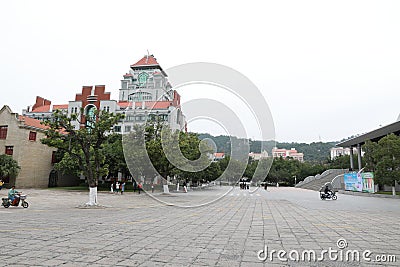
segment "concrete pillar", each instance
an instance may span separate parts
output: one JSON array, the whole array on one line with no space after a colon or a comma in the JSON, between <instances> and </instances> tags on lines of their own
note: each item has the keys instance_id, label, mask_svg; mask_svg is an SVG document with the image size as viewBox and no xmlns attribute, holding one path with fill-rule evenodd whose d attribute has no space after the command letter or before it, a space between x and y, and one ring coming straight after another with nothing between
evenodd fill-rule
<instances>
[{"instance_id":1,"label":"concrete pillar","mask_svg":"<svg viewBox=\"0 0 400 267\"><path fill-rule=\"evenodd\" d=\"M358 158L358 169L361 170L362 168L362 161L361 148L361 144L357 144Z\"/></svg>"},{"instance_id":2,"label":"concrete pillar","mask_svg":"<svg viewBox=\"0 0 400 267\"><path fill-rule=\"evenodd\" d=\"M353 154L353 147L350 147L350 166L352 172L354 169Z\"/></svg>"}]
</instances>

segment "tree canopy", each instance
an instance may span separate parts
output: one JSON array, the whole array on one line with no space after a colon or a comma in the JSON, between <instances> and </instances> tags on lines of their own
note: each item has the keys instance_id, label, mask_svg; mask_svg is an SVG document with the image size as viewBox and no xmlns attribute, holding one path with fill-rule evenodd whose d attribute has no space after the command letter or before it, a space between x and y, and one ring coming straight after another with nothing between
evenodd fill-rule
<instances>
[{"instance_id":1,"label":"tree canopy","mask_svg":"<svg viewBox=\"0 0 400 267\"><path fill-rule=\"evenodd\" d=\"M7 178L16 178L19 172L20 168L20 166L18 166L18 162L12 158L13 157L5 154L1 154L0 157L0 179L4 180Z\"/></svg>"},{"instance_id":2,"label":"tree canopy","mask_svg":"<svg viewBox=\"0 0 400 267\"><path fill-rule=\"evenodd\" d=\"M88 181L89 187L97 187L98 183L98 179L108 173L108 165L105 159L105 154L103 149L109 135L112 131L114 126L119 120L123 118L122 114L113 114L106 112L96 110L88 114L84 114L83 110L81 110L82 116L79 114L72 114L70 115L58 110L53 113L53 118L43 123L49 127L45 133L46 137L41 140L42 143L56 148L65 154L62 160L58 164L58 168L68 168L68 166L75 166L73 168L78 170L84 174ZM75 128L74 121L78 121L79 125L85 125L85 127ZM81 117L84 120L80 121Z\"/></svg>"},{"instance_id":3,"label":"tree canopy","mask_svg":"<svg viewBox=\"0 0 400 267\"><path fill-rule=\"evenodd\" d=\"M366 161L366 168L371 171L375 171L375 181L380 184L393 185L394 187L395 181L400 181L400 137L392 134L386 136L381 139L376 143L370 141L366 143L363 147L365 153L364 157Z\"/></svg>"}]
</instances>

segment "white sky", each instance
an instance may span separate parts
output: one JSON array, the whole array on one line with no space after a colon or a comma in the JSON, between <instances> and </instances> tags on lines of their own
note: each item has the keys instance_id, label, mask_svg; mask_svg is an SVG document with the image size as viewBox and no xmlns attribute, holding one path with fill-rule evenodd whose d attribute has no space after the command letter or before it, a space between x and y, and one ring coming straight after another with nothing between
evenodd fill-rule
<instances>
[{"instance_id":1,"label":"white sky","mask_svg":"<svg viewBox=\"0 0 400 267\"><path fill-rule=\"evenodd\" d=\"M15 113L34 103L36 94L51 100L53 104L62 104L74 99L75 94L81 90L82 85L105 84L113 99L117 99L120 80L129 69L129 65L140 59L148 49L165 69L181 64L198 61L219 63L240 71L254 82L266 98L274 118L277 141L335 141L354 134L366 132L395 121L399 114L398 104L400 93L400 1L170 1L0 1L0 75L1 105L8 104Z\"/></svg>"}]
</instances>

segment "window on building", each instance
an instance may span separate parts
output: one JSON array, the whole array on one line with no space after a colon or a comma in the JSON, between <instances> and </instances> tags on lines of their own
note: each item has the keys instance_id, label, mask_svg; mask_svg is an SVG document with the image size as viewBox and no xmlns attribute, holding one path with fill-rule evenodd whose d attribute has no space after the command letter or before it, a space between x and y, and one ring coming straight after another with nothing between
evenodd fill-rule
<instances>
[{"instance_id":1,"label":"window on building","mask_svg":"<svg viewBox=\"0 0 400 267\"><path fill-rule=\"evenodd\" d=\"M115 132L121 132L121 126L115 126L114 129Z\"/></svg>"},{"instance_id":2,"label":"window on building","mask_svg":"<svg viewBox=\"0 0 400 267\"><path fill-rule=\"evenodd\" d=\"M5 154L8 155L12 156L13 154L13 146L6 146L5 149Z\"/></svg>"},{"instance_id":3,"label":"window on building","mask_svg":"<svg viewBox=\"0 0 400 267\"><path fill-rule=\"evenodd\" d=\"M139 82L139 86L144 86L147 82L147 80L149 76L146 72L143 72L139 74L138 77Z\"/></svg>"},{"instance_id":4,"label":"window on building","mask_svg":"<svg viewBox=\"0 0 400 267\"><path fill-rule=\"evenodd\" d=\"M30 131L29 136L29 141L36 141L36 137L37 133L32 131Z\"/></svg>"},{"instance_id":5,"label":"window on building","mask_svg":"<svg viewBox=\"0 0 400 267\"><path fill-rule=\"evenodd\" d=\"M57 163L57 160L56 151L53 151L52 154L51 163L53 164Z\"/></svg>"},{"instance_id":6,"label":"window on building","mask_svg":"<svg viewBox=\"0 0 400 267\"><path fill-rule=\"evenodd\" d=\"M7 135L8 126L0 126L0 139L6 139Z\"/></svg>"},{"instance_id":7,"label":"window on building","mask_svg":"<svg viewBox=\"0 0 400 267\"><path fill-rule=\"evenodd\" d=\"M131 126L125 126L125 132L130 132L131 130Z\"/></svg>"}]
</instances>

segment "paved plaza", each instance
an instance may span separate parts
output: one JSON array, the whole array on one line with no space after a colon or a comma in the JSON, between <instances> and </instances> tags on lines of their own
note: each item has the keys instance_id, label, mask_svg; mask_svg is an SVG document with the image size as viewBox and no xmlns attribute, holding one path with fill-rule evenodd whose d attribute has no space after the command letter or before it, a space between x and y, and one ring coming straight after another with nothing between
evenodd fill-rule
<instances>
[{"instance_id":1,"label":"paved plaza","mask_svg":"<svg viewBox=\"0 0 400 267\"><path fill-rule=\"evenodd\" d=\"M0 266L274 266L398 266L400 259L400 200L354 196L339 194L337 201L321 201L317 192L303 189L285 188L269 188L267 192L261 188L253 193L235 188L223 196L228 188L216 187L187 193L178 193L167 196L155 193L162 201L178 203L182 206L200 202L220 196L218 201L195 208L185 208L168 205L153 199L145 194L127 192L123 195L99 192L99 203L105 207L87 209L78 207L88 200L88 192L26 189L30 205L28 209L12 207L0 209L0 240L3 245L0 254ZM330 260L326 254L324 261L290 260L287 255L294 250L301 254L305 251L313 250L319 253L330 248L340 251L337 245L338 239L348 244L341 251L356 250L361 252L370 250L371 263L360 258L360 261ZM278 259L276 253L272 260L264 254L266 246L269 254L272 250L287 252L285 261ZM372 262L379 255L395 255L398 262ZM1 190L0 195L4 196L7 190Z\"/></svg>"}]
</instances>

